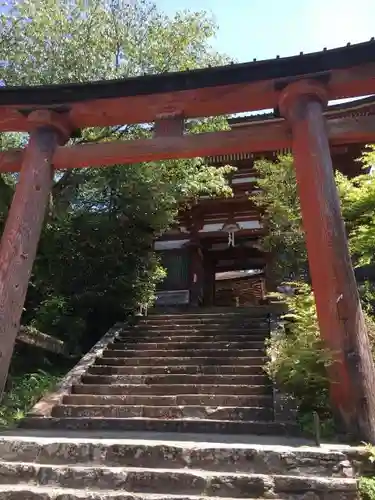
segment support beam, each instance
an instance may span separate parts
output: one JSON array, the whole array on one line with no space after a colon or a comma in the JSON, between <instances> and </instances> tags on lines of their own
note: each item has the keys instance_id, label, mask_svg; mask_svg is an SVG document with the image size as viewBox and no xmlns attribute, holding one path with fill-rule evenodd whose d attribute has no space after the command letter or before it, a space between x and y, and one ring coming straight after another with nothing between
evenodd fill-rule
<instances>
[{"instance_id":1,"label":"support beam","mask_svg":"<svg viewBox=\"0 0 375 500\"><path fill-rule=\"evenodd\" d=\"M54 169L66 169L111 166L115 164L125 164L196 157L205 157L248 152L261 153L280 150L291 147L291 136L285 120L276 120L234 129L229 131L207 133L187 135L181 135L181 124L173 121L175 128L172 135L163 136L160 127L172 126L163 121L155 128L156 136L151 139L145 139L86 144L67 147L58 147L53 158ZM331 145L366 144L375 141L375 116L370 115L356 118L337 118L328 120L328 132ZM25 150L9 150L0 153L0 172L16 172L20 170Z\"/></svg>"},{"instance_id":2,"label":"support beam","mask_svg":"<svg viewBox=\"0 0 375 500\"><path fill-rule=\"evenodd\" d=\"M64 134L64 140L68 137L64 130L59 118L54 113L46 111L31 113L29 119L33 129L30 135L30 139L24 155L19 181L17 185L1 240L0 249L0 398L3 393L12 356L15 341L20 327L20 321L32 268L36 252L53 178L53 172L52 159L57 146Z\"/></svg>"},{"instance_id":3,"label":"support beam","mask_svg":"<svg viewBox=\"0 0 375 500\"><path fill-rule=\"evenodd\" d=\"M343 220L341 215L339 198L334 179L323 107L327 101L326 90L314 81L300 81L291 84L284 89L280 102L280 109L291 125L293 137L292 145L309 261L310 271L317 309L320 331L326 346L332 353L334 361L329 370L333 408L347 433L359 439L375 443L375 370L348 247Z\"/></svg>"},{"instance_id":4,"label":"support beam","mask_svg":"<svg viewBox=\"0 0 375 500\"><path fill-rule=\"evenodd\" d=\"M184 123L183 116L178 113L167 113L162 115L158 115L154 125L154 137L175 137L182 136L184 132Z\"/></svg>"}]
</instances>

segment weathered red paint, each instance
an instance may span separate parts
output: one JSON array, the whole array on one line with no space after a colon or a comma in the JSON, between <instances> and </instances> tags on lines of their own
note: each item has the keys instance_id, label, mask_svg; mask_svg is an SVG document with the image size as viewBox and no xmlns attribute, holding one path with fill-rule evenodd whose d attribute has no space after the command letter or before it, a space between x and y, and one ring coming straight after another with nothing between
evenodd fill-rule
<instances>
[{"instance_id":1,"label":"weathered red paint","mask_svg":"<svg viewBox=\"0 0 375 500\"><path fill-rule=\"evenodd\" d=\"M304 80L285 87L280 103L280 109L291 125L293 136L292 144L309 260L310 271L315 297L320 330L323 340L334 356L334 362L329 369L333 405L347 432L361 438L375 442L375 372L367 332L349 252L337 189L335 184L323 108L327 100L325 89L316 83Z\"/></svg>"},{"instance_id":2,"label":"weathered red paint","mask_svg":"<svg viewBox=\"0 0 375 500\"><path fill-rule=\"evenodd\" d=\"M67 110L71 125L77 129L88 127L102 127L127 124L153 122L157 116L172 113L181 113L186 118L192 118L223 115L263 109L276 108L280 94L276 86L281 81L271 78L266 80L259 80L254 82L212 86L188 90L168 91L162 93L142 94L124 97L116 97L97 99L86 99L79 102L71 102L68 95L65 101L59 103L59 108ZM369 95L374 92L375 70L374 62L348 68L338 69L332 68L329 72L329 100ZM9 106L0 106L0 131L30 131L30 124L24 114L19 111L26 106L15 105ZM44 107L36 102L31 102L30 109L39 109Z\"/></svg>"},{"instance_id":3,"label":"weathered red paint","mask_svg":"<svg viewBox=\"0 0 375 500\"><path fill-rule=\"evenodd\" d=\"M166 113L162 115L160 115L155 119L154 130L154 137L175 137L182 136L184 131L184 120L182 115L178 113L177 114L173 113Z\"/></svg>"},{"instance_id":4,"label":"weathered red paint","mask_svg":"<svg viewBox=\"0 0 375 500\"><path fill-rule=\"evenodd\" d=\"M0 396L4 389L15 342L19 327L29 280L40 234L53 178L52 158L56 148L62 136L62 129L58 128L47 119L43 125L39 115L31 115L30 120L37 127L31 132L29 143L26 149L22 165L19 181L17 185L1 240L0 249Z\"/></svg>"},{"instance_id":5,"label":"weathered red paint","mask_svg":"<svg viewBox=\"0 0 375 500\"><path fill-rule=\"evenodd\" d=\"M58 147L53 158L54 169L66 169L111 166L117 164L124 164L196 157L206 157L239 153L263 153L276 151L291 147L291 135L285 122L281 120L251 125L227 131L182 135L183 124L180 116L172 119L166 118L156 120L154 138L86 144ZM357 118L346 117L329 119L328 124L329 141L331 145L366 144L375 141L375 116L362 116ZM20 170L25 150L9 150L0 153L0 172L16 172Z\"/></svg>"}]
</instances>

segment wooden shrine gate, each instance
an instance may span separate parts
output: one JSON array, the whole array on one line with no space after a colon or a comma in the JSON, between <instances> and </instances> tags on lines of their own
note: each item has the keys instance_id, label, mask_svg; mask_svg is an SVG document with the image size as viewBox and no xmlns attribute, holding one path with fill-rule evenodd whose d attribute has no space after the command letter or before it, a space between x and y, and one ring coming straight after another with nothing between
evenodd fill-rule
<instances>
[{"instance_id":1,"label":"wooden shrine gate","mask_svg":"<svg viewBox=\"0 0 375 500\"><path fill-rule=\"evenodd\" d=\"M14 343L19 327L22 310L55 169L95 167L165 159L275 150L292 147L295 163L312 280L321 334L327 347L334 353L335 361L329 370L333 406L348 432L375 443L375 372L367 333L351 262L331 162L330 145L375 142L375 123L373 117L324 119L323 112L328 100L375 94L375 41L365 43L317 53L192 71L82 84L16 88L2 87L0 91L0 131L25 131L30 133L29 145L22 151L9 150L0 154L0 172L21 172L1 241L0 254L0 392L4 388ZM184 133L184 119L242 112L269 108L277 109L283 119L231 131L190 135ZM154 138L150 139L72 146L62 146L80 128L155 122Z\"/></svg>"}]
</instances>

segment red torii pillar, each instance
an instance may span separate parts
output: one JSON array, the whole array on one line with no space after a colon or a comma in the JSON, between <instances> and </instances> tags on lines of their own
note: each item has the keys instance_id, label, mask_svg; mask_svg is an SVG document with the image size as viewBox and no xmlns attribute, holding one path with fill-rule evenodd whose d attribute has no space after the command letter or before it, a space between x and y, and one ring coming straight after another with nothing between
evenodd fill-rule
<instances>
[{"instance_id":1,"label":"red torii pillar","mask_svg":"<svg viewBox=\"0 0 375 500\"><path fill-rule=\"evenodd\" d=\"M291 125L294 161L307 247L310 271L315 298L321 336L326 346L333 354L334 362L328 369L331 383L331 401L338 418L347 433L360 439L375 442L375 371L367 332L349 252L344 224L341 213L339 198L335 182L323 108L327 103L326 88L314 81L302 80L290 84L282 91L279 105L281 113Z\"/></svg>"},{"instance_id":2,"label":"red torii pillar","mask_svg":"<svg viewBox=\"0 0 375 500\"><path fill-rule=\"evenodd\" d=\"M19 330L21 317L29 281L53 180L53 171L52 158L57 146L64 143L70 137L70 132L63 116L47 110L33 111L29 116L31 127L29 142L22 163L20 175L1 240L0 247L0 398L3 393L13 352L15 340Z\"/></svg>"}]
</instances>

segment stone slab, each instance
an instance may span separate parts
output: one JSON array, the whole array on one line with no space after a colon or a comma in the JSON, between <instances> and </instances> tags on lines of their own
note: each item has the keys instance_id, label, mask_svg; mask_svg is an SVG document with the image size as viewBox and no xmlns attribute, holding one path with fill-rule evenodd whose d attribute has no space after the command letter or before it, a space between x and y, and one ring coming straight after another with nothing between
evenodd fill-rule
<instances>
[{"instance_id":1,"label":"stone slab","mask_svg":"<svg viewBox=\"0 0 375 500\"><path fill-rule=\"evenodd\" d=\"M258 375L221 375L217 374L213 375L196 374L198 375L184 374L168 374L150 375L97 375L85 374L80 378L84 384L141 384L149 385L160 384L165 384L169 385L173 384L200 385L206 384L219 385L249 385L253 386L270 384L266 374Z\"/></svg>"},{"instance_id":2,"label":"stone slab","mask_svg":"<svg viewBox=\"0 0 375 500\"><path fill-rule=\"evenodd\" d=\"M34 417L28 417L20 422L20 428L37 429L50 429L83 430L91 431L95 430L124 431L139 431L191 433L218 434L216 433L237 434L249 434L281 436L300 436L301 432L298 426L292 424L266 421L205 420L201 419L172 419L150 418L121 418L83 417L79 418L69 417L60 418L48 417L44 418Z\"/></svg>"},{"instance_id":3,"label":"stone slab","mask_svg":"<svg viewBox=\"0 0 375 500\"><path fill-rule=\"evenodd\" d=\"M309 492L325 493L327 492L356 493L357 485L355 479L326 477L286 476L212 471L193 469L178 469L123 467L110 467L98 465L60 465L40 464L28 462L8 462L2 461L0 465L0 484L14 484L25 483L37 485L79 489L116 490L130 491L136 493L202 495L223 497L246 498L250 496L269 498L270 493L282 494Z\"/></svg>"},{"instance_id":4,"label":"stone slab","mask_svg":"<svg viewBox=\"0 0 375 500\"><path fill-rule=\"evenodd\" d=\"M128 405L80 405L62 404L54 407L52 411L52 417L70 417L79 418L83 417L104 418L139 418L182 419L191 419L247 421L271 421L273 416L273 408L257 407L242 407L194 405L164 406L136 405L132 404Z\"/></svg>"},{"instance_id":5,"label":"stone slab","mask_svg":"<svg viewBox=\"0 0 375 500\"><path fill-rule=\"evenodd\" d=\"M215 356L205 357L194 356L196 357L185 356L162 358L153 357L143 358L116 357L113 353L109 352L109 353L97 360L95 364L130 366L164 366L168 363L168 366L195 365L213 366L228 365L236 366L237 365L258 365L264 363L266 359L264 356L242 357L219 357Z\"/></svg>"},{"instance_id":6,"label":"stone slab","mask_svg":"<svg viewBox=\"0 0 375 500\"><path fill-rule=\"evenodd\" d=\"M235 375L262 375L265 373L263 364L243 366L239 365L204 365L152 366L122 366L117 364L111 365L100 364L100 360L97 360L96 364L89 367L87 373L95 375L143 375L178 374L183 374L226 375L230 374Z\"/></svg>"},{"instance_id":7,"label":"stone slab","mask_svg":"<svg viewBox=\"0 0 375 500\"><path fill-rule=\"evenodd\" d=\"M197 394L202 395L206 394L213 395L268 395L272 394L272 389L266 386L260 385L255 386L246 384L233 386L234 385L216 384L154 384L150 385L128 384L118 384L77 384L72 387L71 394L87 394L110 395L148 395L152 396L157 395L170 395Z\"/></svg>"},{"instance_id":8,"label":"stone slab","mask_svg":"<svg viewBox=\"0 0 375 500\"><path fill-rule=\"evenodd\" d=\"M185 441L169 441L161 436L157 439L95 438L84 439L76 433L74 437L46 437L28 436L8 437L4 436L0 438L0 455L5 462L24 462L42 464L74 464L148 468L152 467L174 469L188 468L227 472L243 472L255 474L306 476L328 475L334 477L350 477L352 471L347 472L349 452L324 448L302 447L240 443ZM351 449L352 460L362 452Z\"/></svg>"},{"instance_id":9,"label":"stone slab","mask_svg":"<svg viewBox=\"0 0 375 500\"><path fill-rule=\"evenodd\" d=\"M90 489L90 491L87 490L67 489L25 485L0 485L0 500L207 500L207 496L180 495L176 495L162 494L164 495L140 493L140 494L111 490L101 491ZM235 499L225 498L221 497L221 500L233 500ZM211 500L218 500L218 497L210 497Z\"/></svg>"},{"instance_id":10,"label":"stone slab","mask_svg":"<svg viewBox=\"0 0 375 500\"><path fill-rule=\"evenodd\" d=\"M174 395L147 396L127 395L107 395L71 394L63 397L62 404L79 405L136 405L167 406L194 405L205 406L233 406L237 407L242 406L259 406L272 408L273 405L272 396L268 395L247 395L243 396L239 395Z\"/></svg>"}]
</instances>

